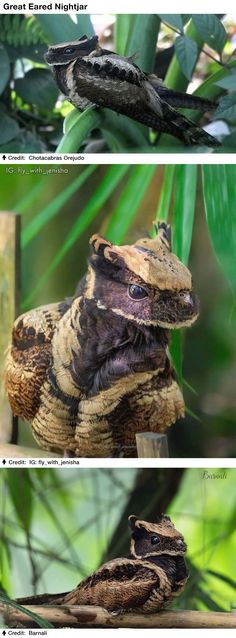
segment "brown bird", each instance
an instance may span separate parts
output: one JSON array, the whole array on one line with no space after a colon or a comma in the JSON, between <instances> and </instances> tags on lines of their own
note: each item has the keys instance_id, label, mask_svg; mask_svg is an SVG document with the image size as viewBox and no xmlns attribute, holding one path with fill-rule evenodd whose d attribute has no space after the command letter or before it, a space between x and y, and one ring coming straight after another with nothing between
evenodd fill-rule
<instances>
[{"instance_id":1,"label":"brown bird","mask_svg":"<svg viewBox=\"0 0 236 638\"><path fill-rule=\"evenodd\" d=\"M46 604L65 605L98 605L110 611L129 612L149 614L157 612L168 604L183 591L188 575L184 557L187 547L183 537L176 529L168 516L162 515L156 523L150 523L131 515L129 519L131 535L130 555L126 558L117 558L104 564L89 577L80 582L76 588L69 592L61 594L48 594L18 599L17 602L24 605Z\"/></svg>"},{"instance_id":2,"label":"brown bird","mask_svg":"<svg viewBox=\"0 0 236 638\"><path fill-rule=\"evenodd\" d=\"M78 456L103 457L136 455L135 435L137 431L162 432L184 414L184 403L168 354L169 329L190 326L198 317L198 302L192 290L191 273L170 250L170 228L164 223L159 223L155 239L146 237L131 245L117 246L97 235L90 238L92 251L86 276L81 280L76 296L72 299L31 310L17 319L13 327L12 344L8 353L5 372L5 385L13 413L31 421L34 437L43 449L54 451L70 450Z\"/></svg>"},{"instance_id":3,"label":"brown bird","mask_svg":"<svg viewBox=\"0 0 236 638\"><path fill-rule=\"evenodd\" d=\"M212 110L217 106L212 101L168 89L156 75L143 72L134 62L135 56L125 57L108 50L102 48L99 44L97 35L90 38L83 36L78 40L50 46L45 56L46 62L53 67L55 79L61 91L73 105L82 110L93 105L106 107L140 122L158 132L165 132L179 139L186 145L201 145L213 147L220 146L220 142L178 112L176 108L183 107L195 109Z\"/></svg>"}]
</instances>

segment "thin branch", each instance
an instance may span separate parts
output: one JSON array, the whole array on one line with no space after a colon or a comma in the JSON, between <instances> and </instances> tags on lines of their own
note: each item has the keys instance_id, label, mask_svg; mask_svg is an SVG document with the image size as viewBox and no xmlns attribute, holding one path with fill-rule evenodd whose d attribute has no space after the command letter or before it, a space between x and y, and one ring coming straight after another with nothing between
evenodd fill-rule
<instances>
[{"instance_id":1,"label":"thin branch","mask_svg":"<svg viewBox=\"0 0 236 638\"><path fill-rule=\"evenodd\" d=\"M93 627L116 628L120 627L127 628L236 628L236 613L222 612L182 611L184 610L164 611L155 614L113 613L96 606L57 606L49 605L47 606L25 606L24 609L36 614L48 622L55 626L72 627ZM6 605L0 605L0 611L3 615L6 623L11 626L23 626L28 627L32 626L32 621L27 614Z\"/></svg>"}]
</instances>

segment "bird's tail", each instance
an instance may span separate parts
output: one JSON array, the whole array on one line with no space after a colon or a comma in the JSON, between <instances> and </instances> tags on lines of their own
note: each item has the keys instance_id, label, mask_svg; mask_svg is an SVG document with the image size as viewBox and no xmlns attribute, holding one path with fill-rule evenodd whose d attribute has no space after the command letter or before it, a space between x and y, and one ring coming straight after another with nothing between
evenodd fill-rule
<instances>
[{"instance_id":1,"label":"bird's tail","mask_svg":"<svg viewBox=\"0 0 236 638\"><path fill-rule=\"evenodd\" d=\"M201 146L218 147L222 144L215 138L199 127L193 122L182 114L177 111L170 106L163 99L162 103L163 113L164 120L165 119L172 122L175 127L177 136L177 129L179 132L179 138L183 140L186 145L197 145Z\"/></svg>"},{"instance_id":2,"label":"bird's tail","mask_svg":"<svg viewBox=\"0 0 236 638\"><path fill-rule=\"evenodd\" d=\"M198 109L204 111L210 111L215 109L217 105L216 103L206 98L199 97L194 95L173 90L166 87L154 76L152 75L148 77L149 81L155 90L157 94L160 98L164 100L171 106L175 108L181 108Z\"/></svg>"},{"instance_id":3,"label":"bird's tail","mask_svg":"<svg viewBox=\"0 0 236 638\"><path fill-rule=\"evenodd\" d=\"M157 132L166 133L174 136L181 140L186 146L198 145L199 146L218 147L222 145L218 140L196 125L190 120L177 111L162 100L161 103L162 113L162 117L153 112L150 108L145 110L145 112L139 114L136 118L137 119Z\"/></svg>"},{"instance_id":4,"label":"bird's tail","mask_svg":"<svg viewBox=\"0 0 236 638\"><path fill-rule=\"evenodd\" d=\"M21 598L17 598L15 602L23 606L33 605L56 604L60 604L61 600L70 592L64 592L66 593L54 594L40 594L33 596Z\"/></svg>"}]
</instances>

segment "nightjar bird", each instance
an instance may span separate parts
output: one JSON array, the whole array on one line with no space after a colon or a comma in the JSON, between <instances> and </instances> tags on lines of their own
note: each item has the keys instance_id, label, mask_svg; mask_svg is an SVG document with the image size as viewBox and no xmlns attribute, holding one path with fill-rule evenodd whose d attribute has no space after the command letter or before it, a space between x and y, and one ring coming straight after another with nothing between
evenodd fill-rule
<instances>
[{"instance_id":1,"label":"nightjar bird","mask_svg":"<svg viewBox=\"0 0 236 638\"><path fill-rule=\"evenodd\" d=\"M184 400L168 355L169 329L191 326L198 316L198 301L192 289L191 273L170 250L170 227L163 222L158 224L156 238L141 238L132 245L116 245L96 234L90 239L91 249L87 273L81 281L74 297L66 300L32 309L15 320L5 368L5 385L13 413L32 422L32 431L39 445L45 450L59 452L68 451L80 457L136 456L136 432L162 432L184 414Z\"/></svg>"},{"instance_id":2,"label":"nightjar bird","mask_svg":"<svg viewBox=\"0 0 236 638\"><path fill-rule=\"evenodd\" d=\"M135 63L134 56L127 57L121 56L109 50L103 49L99 44L97 35L90 38L83 36L78 40L50 46L45 56L45 60L53 69L55 79L60 90L74 106L82 110L93 105L105 107L131 118L149 127L158 132L167 133L181 140L184 145L194 145L214 147L220 146L220 142L178 112L176 108L183 107L208 111L214 109L217 105L209 100L172 90L165 87L156 75L144 73Z\"/></svg>"},{"instance_id":3,"label":"nightjar bird","mask_svg":"<svg viewBox=\"0 0 236 638\"><path fill-rule=\"evenodd\" d=\"M169 516L161 515L156 523L151 523L131 515L129 519L131 534L130 554L126 557L116 558L105 563L90 576L81 581L76 588L69 592L60 594L46 594L18 599L17 602L24 605L50 604L59 605L95 605L103 607L109 611L130 612L141 614L150 614L155 613L162 609L183 591L188 578L188 574L184 556L187 550L187 546L181 533L177 531Z\"/></svg>"}]
</instances>

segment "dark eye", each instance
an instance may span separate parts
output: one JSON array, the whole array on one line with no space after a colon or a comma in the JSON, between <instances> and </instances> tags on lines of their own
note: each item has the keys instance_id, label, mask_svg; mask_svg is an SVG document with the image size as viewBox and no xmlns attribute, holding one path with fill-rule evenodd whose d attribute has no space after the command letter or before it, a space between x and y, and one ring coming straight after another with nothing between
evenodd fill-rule
<instances>
[{"instance_id":1,"label":"dark eye","mask_svg":"<svg viewBox=\"0 0 236 638\"><path fill-rule=\"evenodd\" d=\"M67 54L73 54L75 52L75 48L71 47L68 47L64 49L64 53Z\"/></svg>"},{"instance_id":2,"label":"dark eye","mask_svg":"<svg viewBox=\"0 0 236 638\"><path fill-rule=\"evenodd\" d=\"M160 542L160 537L158 535L155 535L151 536L151 544L155 545L156 544Z\"/></svg>"},{"instance_id":3,"label":"dark eye","mask_svg":"<svg viewBox=\"0 0 236 638\"><path fill-rule=\"evenodd\" d=\"M140 286L135 284L131 284L128 288L128 293L131 299L138 300L140 300L146 297L147 296L147 292L145 291L143 287Z\"/></svg>"}]
</instances>

